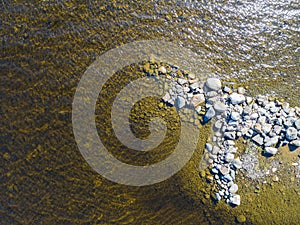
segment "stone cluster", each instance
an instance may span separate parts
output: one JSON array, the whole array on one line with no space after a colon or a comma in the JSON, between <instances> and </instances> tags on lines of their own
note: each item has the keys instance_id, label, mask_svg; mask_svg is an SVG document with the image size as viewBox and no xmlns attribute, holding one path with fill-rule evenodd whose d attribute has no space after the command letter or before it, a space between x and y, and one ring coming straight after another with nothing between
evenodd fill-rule
<instances>
[{"instance_id":1,"label":"stone cluster","mask_svg":"<svg viewBox=\"0 0 300 225\"><path fill-rule=\"evenodd\" d=\"M209 162L212 168L211 171L214 175L219 190L216 194L216 200L225 199L227 203L234 205L240 205L240 196L236 193L239 187L234 182L237 171L242 168L243 162L236 155L238 149L235 145L235 141L240 137L250 140L257 145L262 147L266 156L272 156L277 154L279 147L288 144L296 148L300 146L300 109L297 107L293 108L287 103L283 103L277 100L270 100L267 96L259 95L255 99L245 95L245 88L237 88L237 92L233 92L229 87L223 87L221 95L215 95L220 92L220 80L209 78L204 86L206 101L206 105L207 111L204 117L204 122L214 118L215 120L213 126L214 131L211 143L206 143L206 149L209 153ZM213 83L218 84L219 89L211 89Z\"/></svg>"},{"instance_id":2,"label":"stone cluster","mask_svg":"<svg viewBox=\"0 0 300 225\"><path fill-rule=\"evenodd\" d=\"M172 81L172 86L162 99L166 103L180 109L184 107L193 107L199 114L203 116L202 121L206 123L213 119L213 133L211 141L207 142L205 146L209 157L208 162L210 164L211 172L217 184L218 190L215 196L215 200L225 199L228 204L235 205L240 205L241 198L237 193L238 189L238 185L234 183L235 177L239 169L243 168L243 161L237 155L238 148L235 145L235 140L241 137L252 142L263 149L265 156L269 157L277 154L279 147L288 144L295 148L300 147L300 108L297 107L293 108L287 103L272 99L267 96L260 95L255 98L245 95L246 89L241 86L235 91L225 85L223 88L220 79L216 78L208 78L204 84L200 82L194 74L181 72L177 66L172 66L167 70L163 65L156 69L157 75L165 75L168 79Z\"/></svg>"}]
</instances>

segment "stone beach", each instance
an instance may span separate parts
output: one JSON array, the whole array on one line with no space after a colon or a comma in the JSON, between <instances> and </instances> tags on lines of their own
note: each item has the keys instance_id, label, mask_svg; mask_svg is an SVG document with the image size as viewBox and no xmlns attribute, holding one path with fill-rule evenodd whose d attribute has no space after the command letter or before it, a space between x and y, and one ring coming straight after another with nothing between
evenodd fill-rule
<instances>
[{"instance_id":1,"label":"stone beach","mask_svg":"<svg viewBox=\"0 0 300 225\"><path fill-rule=\"evenodd\" d=\"M207 123L212 120L213 133L210 140L206 143L205 147L208 157L207 161L218 190L215 194L216 201L223 199L230 205L237 206L241 204L241 197L237 194L238 190L238 185L234 183L235 177L239 170L245 167L243 160L237 154L238 149L235 145L235 141L240 137L251 142L254 146L261 148L265 157L275 157L278 152L279 147L286 145L296 148L300 147L300 107L290 107L289 103L279 101L268 96L260 95L255 97L246 96L246 90L243 86L233 90L226 86L222 86L221 80L217 78L209 78L205 81L199 81L194 74L187 73L178 77L176 73L180 70L176 66L171 68L171 76L166 77L172 81L172 86L162 99L167 105L176 106L179 110L184 107L194 108L199 114L202 123ZM162 75L168 72L166 68L162 66L155 75Z\"/></svg>"}]
</instances>

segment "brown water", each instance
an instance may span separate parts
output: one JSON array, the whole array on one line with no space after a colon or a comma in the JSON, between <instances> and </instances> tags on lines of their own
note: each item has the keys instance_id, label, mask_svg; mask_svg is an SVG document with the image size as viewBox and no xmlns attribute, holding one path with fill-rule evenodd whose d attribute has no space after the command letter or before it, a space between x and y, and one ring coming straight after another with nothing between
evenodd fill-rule
<instances>
[{"instance_id":1,"label":"brown water","mask_svg":"<svg viewBox=\"0 0 300 225\"><path fill-rule=\"evenodd\" d=\"M248 224L299 224L299 188L291 183L288 177L280 182L263 188L260 193L254 193L252 186L240 177L236 180L241 185L242 205L236 208L232 208L222 203L214 205L209 196L210 185L198 175L197 167L209 127L205 127L195 155L187 165L178 174L159 184L143 187L130 187L113 183L103 178L90 168L79 152L73 134L71 116L71 108L74 94L78 83L85 70L99 55L119 45L138 40L161 39L178 42L203 56L207 61L212 72L229 81L249 86L253 93L272 93L298 105L300 97L300 2L277 0L272 2L256 1L147 1L89 1L84 3L73 1L46 1L27 3L21 1L1 2L1 84L0 88L1 112L0 130L1 152L0 163L1 179L0 216L1 224L234 224L236 215L246 214ZM137 70L126 69L123 73L132 76Z\"/></svg>"}]
</instances>

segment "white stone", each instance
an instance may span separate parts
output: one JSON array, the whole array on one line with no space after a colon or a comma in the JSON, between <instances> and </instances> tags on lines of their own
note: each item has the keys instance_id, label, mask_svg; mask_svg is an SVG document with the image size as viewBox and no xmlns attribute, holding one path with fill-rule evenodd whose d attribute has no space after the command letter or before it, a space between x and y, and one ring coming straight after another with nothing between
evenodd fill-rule
<instances>
[{"instance_id":1,"label":"white stone","mask_svg":"<svg viewBox=\"0 0 300 225\"><path fill-rule=\"evenodd\" d=\"M272 127L272 125L270 124L264 124L262 127L262 131L266 134L267 134L271 131Z\"/></svg>"},{"instance_id":2,"label":"white stone","mask_svg":"<svg viewBox=\"0 0 300 225\"><path fill-rule=\"evenodd\" d=\"M226 94L227 93L231 94L232 91L229 87L225 86L223 90Z\"/></svg>"},{"instance_id":3,"label":"white stone","mask_svg":"<svg viewBox=\"0 0 300 225\"><path fill-rule=\"evenodd\" d=\"M297 130L293 127L289 127L286 131L286 139L290 141L293 140L295 140L297 137Z\"/></svg>"},{"instance_id":4,"label":"white stone","mask_svg":"<svg viewBox=\"0 0 300 225\"><path fill-rule=\"evenodd\" d=\"M236 121L240 119L240 114L237 112L232 112L230 116L232 120Z\"/></svg>"},{"instance_id":5,"label":"white stone","mask_svg":"<svg viewBox=\"0 0 300 225\"><path fill-rule=\"evenodd\" d=\"M245 94L245 88L243 87L239 87L237 90L238 93L241 94Z\"/></svg>"},{"instance_id":6,"label":"white stone","mask_svg":"<svg viewBox=\"0 0 300 225\"><path fill-rule=\"evenodd\" d=\"M267 143L266 141L264 145L267 147L274 145L278 143L279 137L278 136L274 136L274 137L268 139Z\"/></svg>"},{"instance_id":7,"label":"white stone","mask_svg":"<svg viewBox=\"0 0 300 225\"><path fill-rule=\"evenodd\" d=\"M232 153L226 153L225 157L225 161L230 162L232 162L234 158L234 154Z\"/></svg>"},{"instance_id":8,"label":"white stone","mask_svg":"<svg viewBox=\"0 0 300 225\"><path fill-rule=\"evenodd\" d=\"M245 96L237 93L232 93L229 97L232 104L234 105L241 104L245 102Z\"/></svg>"},{"instance_id":9,"label":"white stone","mask_svg":"<svg viewBox=\"0 0 300 225\"><path fill-rule=\"evenodd\" d=\"M164 102L168 102L171 98L170 94L168 93L167 92L163 98L162 98Z\"/></svg>"},{"instance_id":10,"label":"white stone","mask_svg":"<svg viewBox=\"0 0 300 225\"><path fill-rule=\"evenodd\" d=\"M240 196L241 195L234 194L230 199L229 201L231 204L239 206L241 201Z\"/></svg>"},{"instance_id":11,"label":"white stone","mask_svg":"<svg viewBox=\"0 0 300 225\"><path fill-rule=\"evenodd\" d=\"M162 66L157 70L163 74L166 74L167 72L166 68L163 66Z\"/></svg>"},{"instance_id":12,"label":"white stone","mask_svg":"<svg viewBox=\"0 0 300 225\"><path fill-rule=\"evenodd\" d=\"M186 79L178 78L177 80L178 84L183 85L187 83L188 81Z\"/></svg>"},{"instance_id":13,"label":"white stone","mask_svg":"<svg viewBox=\"0 0 300 225\"><path fill-rule=\"evenodd\" d=\"M232 184L230 188L229 187L229 192L233 194L235 194L238 190L238 185L236 184Z\"/></svg>"},{"instance_id":14,"label":"white stone","mask_svg":"<svg viewBox=\"0 0 300 225\"><path fill-rule=\"evenodd\" d=\"M209 152L211 152L213 148L212 144L208 143L207 144L206 142L205 147Z\"/></svg>"},{"instance_id":15,"label":"white stone","mask_svg":"<svg viewBox=\"0 0 300 225\"><path fill-rule=\"evenodd\" d=\"M222 165L219 169L219 170L222 175L226 175L229 174L230 170L231 169L227 166Z\"/></svg>"},{"instance_id":16,"label":"white stone","mask_svg":"<svg viewBox=\"0 0 300 225\"><path fill-rule=\"evenodd\" d=\"M239 157L235 159L232 161L232 163L235 167L237 169L241 169L242 167L242 162Z\"/></svg>"},{"instance_id":17,"label":"white stone","mask_svg":"<svg viewBox=\"0 0 300 225\"><path fill-rule=\"evenodd\" d=\"M255 136L251 139L259 145L262 145L264 142L264 140L259 134Z\"/></svg>"},{"instance_id":18,"label":"white stone","mask_svg":"<svg viewBox=\"0 0 300 225\"><path fill-rule=\"evenodd\" d=\"M246 98L246 103L249 104L252 102L253 98L248 96Z\"/></svg>"},{"instance_id":19,"label":"white stone","mask_svg":"<svg viewBox=\"0 0 300 225\"><path fill-rule=\"evenodd\" d=\"M266 147L265 150L265 152L269 154L274 155L278 152L278 149L273 147Z\"/></svg>"}]
</instances>

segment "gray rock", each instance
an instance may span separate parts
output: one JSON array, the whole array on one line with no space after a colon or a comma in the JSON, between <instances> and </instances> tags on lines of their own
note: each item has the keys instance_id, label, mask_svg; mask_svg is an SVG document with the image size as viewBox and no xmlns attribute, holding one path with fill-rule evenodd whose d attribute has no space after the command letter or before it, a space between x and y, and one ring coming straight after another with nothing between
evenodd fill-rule
<instances>
[{"instance_id":1,"label":"gray rock","mask_svg":"<svg viewBox=\"0 0 300 225\"><path fill-rule=\"evenodd\" d=\"M234 154L232 153L226 153L225 157L225 161L228 162L232 162L234 159Z\"/></svg>"},{"instance_id":2,"label":"gray rock","mask_svg":"<svg viewBox=\"0 0 300 225\"><path fill-rule=\"evenodd\" d=\"M203 103L204 101L205 103L205 99L204 94L196 94L192 96L190 103L192 105L195 107L199 106L198 105Z\"/></svg>"},{"instance_id":3,"label":"gray rock","mask_svg":"<svg viewBox=\"0 0 300 225\"><path fill-rule=\"evenodd\" d=\"M224 143L224 145L230 146L234 146L235 144L236 143L232 140L225 140Z\"/></svg>"},{"instance_id":4,"label":"gray rock","mask_svg":"<svg viewBox=\"0 0 300 225\"><path fill-rule=\"evenodd\" d=\"M227 151L227 152L232 153L234 153L234 155L237 151L239 149L233 146L229 146L228 150Z\"/></svg>"},{"instance_id":5,"label":"gray rock","mask_svg":"<svg viewBox=\"0 0 300 225\"><path fill-rule=\"evenodd\" d=\"M212 90L217 90L221 89L221 81L217 78L208 78L205 84L206 86L207 87Z\"/></svg>"},{"instance_id":6,"label":"gray rock","mask_svg":"<svg viewBox=\"0 0 300 225\"><path fill-rule=\"evenodd\" d=\"M176 100L176 105L178 109L180 109L184 107L186 103L186 101L184 97L180 96L178 96Z\"/></svg>"},{"instance_id":7,"label":"gray rock","mask_svg":"<svg viewBox=\"0 0 300 225\"><path fill-rule=\"evenodd\" d=\"M241 169L242 167L242 160L241 162L240 158L237 158L233 160L232 163L236 169Z\"/></svg>"},{"instance_id":8,"label":"gray rock","mask_svg":"<svg viewBox=\"0 0 300 225\"><path fill-rule=\"evenodd\" d=\"M223 121L221 120L217 120L214 124L214 130L218 130L222 128L223 124Z\"/></svg>"},{"instance_id":9,"label":"gray rock","mask_svg":"<svg viewBox=\"0 0 300 225\"><path fill-rule=\"evenodd\" d=\"M289 103L285 102L282 104L282 107L284 111L284 112L289 113L290 111L290 107Z\"/></svg>"},{"instance_id":10,"label":"gray rock","mask_svg":"<svg viewBox=\"0 0 300 225\"><path fill-rule=\"evenodd\" d=\"M209 98L211 98L216 96L219 94L215 91L210 91L206 93L206 97Z\"/></svg>"},{"instance_id":11,"label":"gray rock","mask_svg":"<svg viewBox=\"0 0 300 225\"><path fill-rule=\"evenodd\" d=\"M231 170L230 172L230 176L234 179L232 180L235 180L235 173L237 173L233 170Z\"/></svg>"},{"instance_id":12,"label":"gray rock","mask_svg":"<svg viewBox=\"0 0 300 225\"><path fill-rule=\"evenodd\" d=\"M229 174L230 170L230 168L228 166L222 165L219 170L222 175L225 175Z\"/></svg>"},{"instance_id":13,"label":"gray rock","mask_svg":"<svg viewBox=\"0 0 300 225\"><path fill-rule=\"evenodd\" d=\"M229 191L231 194L235 194L238 190L238 185L236 184L232 184L229 189Z\"/></svg>"},{"instance_id":14,"label":"gray rock","mask_svg":"<svg viewBox=\"0 0 300 225\"><path fill-rule=\"evenodd\" d=\"M268 102L268 97L263 95L258 95L257 98L257 103L262 106L265 106Z\"/></svg>"},{"instance_id":15,"label":"gray rock","mask_svg":"<svg viewBox=\"0 0 300 225\"><path fill-rule=\"evenodd\" d=\"M257 121L258 123L262 124L262 125L266 123L266 116L260 116Z\"/></svg>"},{"instance_id":16,"label":"gray rock","mask_svg":"<svg viewBox=\"0 0 300 225\"><path fill-rule=\"evenodd\" d=\"M257 133L262 133L262 125L260 123L256 123L253 128Z\"/></svg>"},{"instance_id":17,"label":"gray rock","mask_svg":"<svg viewBox=\"0 0 300 225\"><path fill-rule=\"evenodd\" d=\"M211 152L213 148L212 144L208 143L207 144L206 142L205 147L209 152Z\"/></svg>"},{"instance_id":18,"label":"gray rock","mask_svg":"<svg viewBox=\"0 0 300 225\"><path fill-rule=\"evenodd\" d=\"M215 103L216 102L220 100L220 99L217 95L216 97L206 98L208 104L212 105L212 107Z\"/></svg>"},{"instance_id":19,"label":"gray rock","mask_svg":"<svg viewBox=\"0 0 300 225\"><path fill-rule=\"evenodd\" d=\"M210 107L206 113L204 117L204 122L207 122L212 119L215 115L215 111L213 107Z\"/></svg>"},{"instance_id":20,"label":"gray rock","mask_svg":"<svg viewBox=\"0 0 300 225\"><path fill-rule=\"evenodd\" d=\"M250 138L251 137L254 135L254 131L251 129L249 129L245 135L245 136Z\"/></svg>"},{"instance_id":21,"label":"gray rock","mask_svg":"<svg viewBox=\"0 0 300 225\"><path fill-rule=\"evenodd\" d=\"M212 150L212 153L216 155L220 152L221 149L217 146L214 146Z\"/></svg>"},{"instance_id":22,"label":"gray rock","mask_svg":"<svg viewBox=\"0 0 300 225\"><path fill-rule=\"evenodd\" d=\"M264 141L263 136L262 138L259 134L255 136L251 139L254 141L254 142L261 146L262 144L263 146Z\"/></svg>"},{"instance_id":23,"label":"gray rock","mask_svg":"<svg viewBox=\"0 0 300 225\"><path fill-rule=\"evenodd\" d=\"M274 137L268 139L267 142L265 139L265 144L263 144L267 147L274 145L276 145L278 143L279 137L278 136L274 136Z\"/></svg>"},{"instance_id":24,"label":"gray rock","mask_svg":"<svg viewBox=\"0 0 300 225\"><path fill-rule=\"evenodd\" d=\"M263 116L268 114L266 110L263 108L258 108L257 111L260 116Z\"/></svg>"},{"instance_id":25,"label":"gray rock","mask_svg":"<svg viewBox=\"0 0 300 225\"><path fill-rule=\"evenodd\" d=\"M262 127L262 132L266 134L267 134L271 131L272 127L272 125L270 124L264 124Z\"/></svg>"},{"instance_id":26,"label":"gray rock","mask_svg":"<svg viewBox=\"0 0 300 225\"><path fill-rule=\"evenodd\" d=\"M250 106L246 106L243 111L244 116L245 115L249 115L252 111L252 110Z\"/></svg>"},{"instance_id":27,"label":"gray rock","mask_svg":"<svg viewBox=\"0 0 300 225\"><path fill-rule=\"evenodd\" d=\"M230 100L233 105L241 104L245 102L245 96L237 93L232 93L229 97Z\"/></svg>"},{"instance_id":28,"label":"gray rock","mask_svg":"<svg viewBox=\"0 0 300 225\"><path fill-rule=\"evenodd\" d=\"M219 193L216 193L215 195L215 199L218 201L222 200L221 199L221 197Z\"/></svg>"},{"instance_id":29,"label":"gray rock","mask_svg":"<svg viewBox=\"0 0 300 225\"><path fill-rule=\"evenodd\" d=\"M252 107L255 111L256 110L260 107L255 103L252 105Z\"/></svg>"},{"instance_id":30,"label":"gray rock","mask_svg":"<svg viewBox=\"0 0 300 225\"><path fill-rule=\"evenodd\" d=\"M187 83L189 82L187 80L182 78L178 78L177 80L178 84L180 84L182 86Z\"/></svg>"},{"instance_id":31,"label":"gray rock","mask_svg":"<svg viewBox=\"0 0 300 225\"><path fill-rule=\"evenodd\" d=\"M294 126L295 126L297 130L300 130L300 119L299 119L294 122Z\"/></svg>"},{"instance_id":32,"label":"gray rock","mask_svg":"<svg viewBox=\"0 0 300 225\"><path fill-rule=\"evenodd\" d=\"M223 177L227 182L229 182L233 181L233 177L229 174L227 174L224 176Z\"/></svg>"},{"instance_id":33,"label":"gray rock","mask_svg":"<svg viewBox=\"0 0 300 225\"><path fill-rule=\"evenodd\" d=\"M282 118L275 118L274 122L276 125L280 125L281 127L282 123Z\"/></svg>"},{"instance_id":34,"label":"gray rock","mask_svg":"<svg viewBox=\"0 0 300 225\"><path fill-rule=\"evenodd\" d=\"M224 134L224 138L232 140L235 140L236 138L236 132L232 132L234 131L230 132L225 132Z\"/></svg>"},{"instance_id":35,"label":"gray rock","mask_svg":"<svg viewBox=\"0 0 300 225\"><path fill-rule=\"evenodd\" d=\"M296 146L296 147L300 147L300 140L293 140L295 141L291 141L290 144Z\"/></svg>"},{"instance_id":36,"label":"gray rock","mask_svg":"<svg viewBox=\"0 0 300 225\"><path fill-rule=\"evenodd\" d=\"M214 135L214 136L219 137L223 136L221 135L223 134L219 132L215 132Z\"/></svg>"},{"instance_id":37,"label":"gray rock","mask_svg":"<svg viewBox=\"0 0 300 225\"><path fill-rule=\"evenodd\" d=\"M219 101L216 101L213 106L216 112L221 113L225 112L227 107L226 106L225 104Z\"/></svg>"},{"instance_id":38,"label":"gray rock","mask_svg":"<svg viewBox=\"0 0 300 225\"><path fill-rule=\"evenodd\" d=\"M265 150L265 152L269 154L274 155L278 152L278 149L273 147L266 147Z\"/></svg>"},{"instance_id":39,"label":"gray rock","mask_svg":"<svg viewBox=\"0 0 300 225\"><path fill-rule=\"evenodd\" d=\"M215 155L211 153L209 153L209 158L215 160L217 159L217 155Z\"/></svg>"},{"instance_id":40,"label":"gray rock","mask_svg":"<svg viewBox=\"0 0 300 225\"><path fill-rule=\"evenodd\" d=\"M296 121L296 119L292 117L290 117L284 120L284 125L288 127L289 127L293 126L295 121Z\"/></svg>"},{"instance_id":41,"label":"gray rock","mask_svg":"<svg viewBox=\"0 0 300 225\"><path fill-rule=\"evenodd\" d=\"M259 116L258 113L254 113L250 115L250 119L252 120L256 120Z\"/></svg>"},{"instance_id":42,"label":"gray rock","mask_svg":"<svg viewBox=\"0 0 300 225\"><path fill-rule=\"evenodd\" d=\"M196 113L200 113L202 109L202 107L200 106L198 106L194 109L198 112Z\"/></svg>"},{"instance_id":43,"label":"gray rock","mask_svg":"<svg viewBox=\"0 0 300 225\"><path fill-rule=\"evenodd\" d=\"M275 125L273 128L274 133L278 135L281 133L282 128L283 127L279 125Z\"/></svg>"},{"instance_id":44,"label":"gray rock","mask_svg":"<svg viewBox=\"0 0 300 225\"><path fill-rule=\"evenodd\" d=\"M293 140L295 140L297 137L297 130L293 127L289 127L286 131L286 139L290 141Z\"/></svg>"},{"instance_id":45,"label":"gray rock","mask_svg":"<svg viewBox=\"0 0 300 225\"><path fill-rule=\"evenodd\" d=\"M240 118L240 114L237 112L232 112L230 116L231 119L235 121L239 120Z\"/></svg>"}]
</instances>

